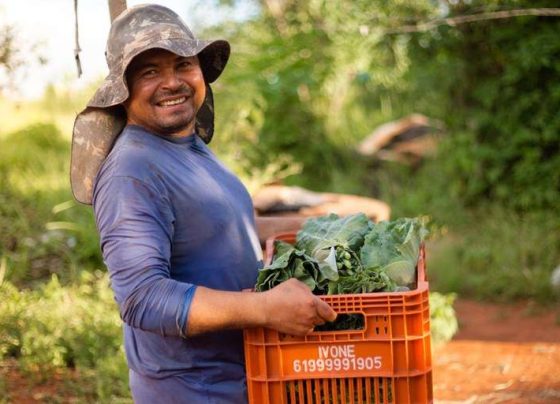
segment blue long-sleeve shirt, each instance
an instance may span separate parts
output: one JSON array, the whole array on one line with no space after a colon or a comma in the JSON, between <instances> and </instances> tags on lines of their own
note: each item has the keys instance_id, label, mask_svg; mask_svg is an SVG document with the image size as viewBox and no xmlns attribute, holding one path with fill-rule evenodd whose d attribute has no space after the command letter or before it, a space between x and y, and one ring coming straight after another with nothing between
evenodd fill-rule
<instances>
[{"instance_id":1,"label":"blue long-sleeve shirt","mask_svg":"<svg viewBox=\"0 0 560 404\"><path fill-rule=\"evenodd\" d=\"M103 257L111 276L111 283L124 325L124 340L128 364L131 371L131 389L136 402L148 402L155 398L178 398L178 402L192 403L205 402L244 402L246 398L242 334L240 330L229 330L192 337L185 337L190 305L197 285L220 290L238 291L254 286L258 268L262 265L260 247L254 225L252 202L245 188L233 174L225 168L197 135L176 139L160 137L137 126L128 126L119 137L97 176L94 189L93 204Z\"/></svg>"}]
</instances>

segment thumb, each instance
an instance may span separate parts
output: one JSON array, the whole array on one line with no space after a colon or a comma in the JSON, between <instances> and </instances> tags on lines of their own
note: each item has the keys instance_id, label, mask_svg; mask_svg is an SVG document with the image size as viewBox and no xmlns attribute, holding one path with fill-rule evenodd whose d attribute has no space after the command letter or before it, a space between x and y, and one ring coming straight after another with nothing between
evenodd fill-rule
<instances>
[{"instance_id":1,"label":"thumb","mask_svg":"<svg viewBox=\"0 0 560 404\"><path fill-rule=\"evenodd\" d=\"M317 298L318 302L317 303L316 309L319 316L324 320L328 322L331 322L335 320L337 316L337 313L325 302L319 298Z\"/></svg>"}]
</instances>

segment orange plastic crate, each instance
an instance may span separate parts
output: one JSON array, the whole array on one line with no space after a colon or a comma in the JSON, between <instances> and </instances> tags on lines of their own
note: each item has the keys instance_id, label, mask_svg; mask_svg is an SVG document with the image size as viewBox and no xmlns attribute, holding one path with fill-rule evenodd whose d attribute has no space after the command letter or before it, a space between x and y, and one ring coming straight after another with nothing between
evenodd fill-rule
<instances>
[{"instance_id":1,"label":"orange plastic crate","mask_svg":"<svg viewBox=\"0 0 560 404\"><path fill-rule=\"evenodd\" d=\"M339 314L362 314L366 324L361 330L315 331L304 337L289 336L270 329L262 328L245 329L244 342L249 403L305 404L390 403L428 403L433 401L430 327L429 320L429 285L426 278L424 246L422 246L417 266L417 289L406 292L357 294L320 296ZM266 251L267 264L272 260L274 238L267 242ZM295 243L295 234L283 234L274 239L291 243Z\"/></svg>"}]
</instances>

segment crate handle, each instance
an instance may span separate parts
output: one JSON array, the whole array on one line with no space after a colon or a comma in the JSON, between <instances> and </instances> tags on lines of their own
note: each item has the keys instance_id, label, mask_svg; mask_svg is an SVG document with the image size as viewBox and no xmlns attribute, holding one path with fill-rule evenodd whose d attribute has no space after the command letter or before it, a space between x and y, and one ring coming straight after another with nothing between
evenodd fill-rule
<instances>
[{"instance_id":1,"label":"crate handle","mask_svg":"<svg viewBox=\"0 0 560 404\"><path fill-rule=\"evenodd\" d=\"M339 313L337 312L338 315L336 321L327 323L315 327L312 333L335 332L344 332L353 331L366 332L367 327L366 317L364 313L360 312L349 312ZM330 325L338 323L344 321L348 324L343 324L342 327L349 327L347 328L329 329ZM352 326L360 326L360 328L350 328Z\"/></svg>"}]
</instances>

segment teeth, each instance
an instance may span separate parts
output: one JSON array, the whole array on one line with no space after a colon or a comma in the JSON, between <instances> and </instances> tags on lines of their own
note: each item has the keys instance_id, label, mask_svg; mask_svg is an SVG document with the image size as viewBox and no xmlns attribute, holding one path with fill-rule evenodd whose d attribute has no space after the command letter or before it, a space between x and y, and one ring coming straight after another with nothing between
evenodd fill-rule
<instances>
[{"instance_id":1,"label":"teeth","mask_svg":"<svg viewBox=\"0 0 560 404\"><path fill-rule=\"evenodd\" d=\"M170 106L179 104L184 102L186 99L185 97L181 97L181 98L173 100L167 101L163 101L159 103L162 106Z\"/></svg>"}]
</instances>

